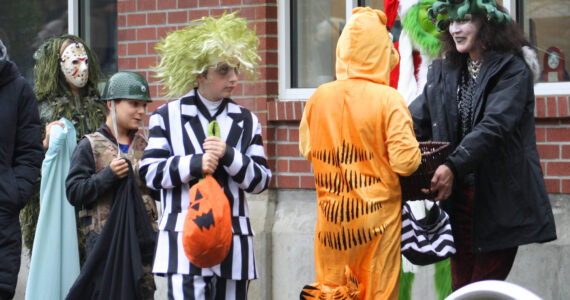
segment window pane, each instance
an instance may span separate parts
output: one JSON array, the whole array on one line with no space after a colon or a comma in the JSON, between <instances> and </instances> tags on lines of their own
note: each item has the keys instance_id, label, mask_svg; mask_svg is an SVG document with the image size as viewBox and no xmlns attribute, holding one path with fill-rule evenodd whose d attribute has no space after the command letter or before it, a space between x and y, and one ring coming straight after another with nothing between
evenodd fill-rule
<instances>
[{"instance_id":1,"label":"window pane","mask_svg":"<svg viewBox=\"0 0 570 300\"><path fill-rule=\"evenodd\" d=\"M567 69L569 68L568 57L570 53L570 6L568 0L523 0L522 11L522 17L525 33L527 33L530 41L537 51L539 62L543 71L541 81L545 82L570 81Z\"/></svg>"},{"instance_id":2,"label":"window pane","mask_svg":"<svg viewBox=\"0 0 570 300\"><path fill-rule=\"evenodd\" d=\"M118 59L117 44L117 0L88 0L84 1L80 1L80 35L97 55L103 74L110 75L116 72L118 68L117 63Z\"/></svg>"},{"instance_id":3,"label":"window pane","mask_svg":"<svg viewBox=\"0 0 570 300\"><path fill-rule=\"evenodd\" d=\"M378 9L384 11L384 0L363 0L365 1L360 1L359 4L359 6L367 6L372 8L374 9ZM360 4L361 2L363 4L361 5Z\"/></svg>"},{"instance_id":4,"label":"window pane","mask_svg":"<svg viewBox=\"0 0 570 300\"><path fill-rule=\"evenodd\" d=\"M45 0L20 0L16 1L12 0L0 0L0 38L6 46L10 59L16 63L21 74L24 75L32 84L33 78L33 68L34 64L33 53L47 38L60 35L67 32L67 1Z\"/></svg>"},{"instance_id":5,"label":"window pane","mask_svg":"<svg viewBox=\"0 0 570 300\"><path fill-rule=\"evenodd\" d=\"M346 0L322 0L300 1L291 0L291 88L315 88L324 83L333 81L335 77L335 67L336 45L342 29L345 24L346 12Z\"/></svg>"}]
</instances>

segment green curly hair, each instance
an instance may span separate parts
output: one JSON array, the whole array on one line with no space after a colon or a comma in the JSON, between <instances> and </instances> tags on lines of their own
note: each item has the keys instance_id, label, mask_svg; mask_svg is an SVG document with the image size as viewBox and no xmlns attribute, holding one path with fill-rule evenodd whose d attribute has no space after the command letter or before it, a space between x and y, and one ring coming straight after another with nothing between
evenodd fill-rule
<instances>
[{"instance_id":1,"label":"green curly hair","mask_svg":"<svg viewBox=\"0 0 570 300\"><path fill-rule=\"evenodd\" d=\"M437 57L441 49L441 43L439 39L439 32L436 28L435 24L431 22L431 21L427 15L427 9L431 7L436 0L421 0L418 4L412 6L404 17L402 21L403 28L407 29L415 43L425 52L426 52L432 57Z\"/></svg>"},{"instance_id":2,"label":"green curly hair","mask_svg":"<svg viewBox=\"0 0 570 300\"><path fill-rule=\"evenodd\" d=\"M175 98L180 97L197 84L197 76L204 73L210 67L222 62L226 63L232 67L239 67L241 72L252 79L256 74L255 69L261 59L257 53L259 40L255 33L255 28L251 31L247 26L247 20L236 16L237 12L229 14L224 13L221 17L217 18L209 16L191 21L189 26L170 33L155 46L157 52L162 56L159 65L154 67L157 76L164 85L167 92L165 96Z\"/></svg>"},{"instance_id":3,"label":"green curly hair","mask_svg":"<svg viewBox=\"0 0 570 300\"><path fill-rule=\"evenodd\" d=\"M92 93L98 93L97 84L100 80L102 76L98 60L96 55L81 38L73 35L62 35L62 36L50 38L40 46L34 55L36 62L34 66L34 74L36 79L35 86L36 98L41 99L52 97L60 97L71 93L71 89L65 78L60 66L60 57L62 50L62 46L74 43L79 43L84 46L88 59L88 81L84 89ZM99 96L98 94L88 96Z\"/></svg>"}]
</instances>

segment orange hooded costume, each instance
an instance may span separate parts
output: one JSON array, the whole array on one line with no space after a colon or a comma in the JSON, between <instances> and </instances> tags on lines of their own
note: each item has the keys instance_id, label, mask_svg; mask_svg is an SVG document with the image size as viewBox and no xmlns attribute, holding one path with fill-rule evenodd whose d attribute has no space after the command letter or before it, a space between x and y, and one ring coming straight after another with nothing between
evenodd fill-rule
<instances>
[{"instance_id":1,"label":"orange hooded costume","mask_svg":"<svg viewBox=\"0 0 570 300\"><path fill-rule=\"evenodd\" d=\"M388 86L391 71L400 60L386 29L386 15L381 11L359 7L354 10L338 41L336 67L337 80L319 87L307 102L300 128L300 152L313 163L317 195L317 221L314 245L315 249L316 283L304 286L300 299L397 299L400 265L401 217L401 194L398 175L409 175L417 169L421 160L421 153L413 132L412 120L403 98L396 90Z\"/></svg>"}]
</instances>

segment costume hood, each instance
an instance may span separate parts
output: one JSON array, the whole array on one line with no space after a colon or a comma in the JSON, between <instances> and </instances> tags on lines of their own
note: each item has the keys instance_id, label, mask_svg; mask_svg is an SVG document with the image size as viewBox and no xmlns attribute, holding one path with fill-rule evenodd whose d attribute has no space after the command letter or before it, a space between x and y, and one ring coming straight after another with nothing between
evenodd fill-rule
<instances>
[{"instance_id":1,"label":"costume hood","mask_svg":"<svg viewBox=\"0 0 570 300\"><path fill-rule=\"evenodd\" d=\"M366 7L358 7L352 10L352 16L343 30L337 44L336 59L336 75L338 80L353 79L359 78L386 85L389 85L390 72L399 63L399 56L393 45L386 27L387 18L383 12Z\"/></svg>"}]
</instances>

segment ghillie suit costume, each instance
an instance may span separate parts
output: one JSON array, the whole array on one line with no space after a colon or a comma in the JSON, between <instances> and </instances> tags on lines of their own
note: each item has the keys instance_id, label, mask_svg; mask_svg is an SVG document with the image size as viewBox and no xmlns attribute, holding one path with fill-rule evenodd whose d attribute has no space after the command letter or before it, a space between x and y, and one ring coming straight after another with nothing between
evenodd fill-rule
<instances>
[{"instance_id":1,"label":"ghillie suit costume","mask_svg":"<svg viewBox=\"0 0 570 300\"><path fill-rule=\"evenodd\" d=\"M397 299L400 264L401 220L401 194L398 175L409 175L417 169L421 160L420 150L412 129L411 118L403 98L396 90L388 86L390 73L398 62L399 58L386 29L386 17L383 12L366 8L355 8L340 37L337 46L336 75L338 80L320 86L307 102L300 126L300 152L313 163L317 196L317 221L314 244L315 250L316 282L305 286L301 293L301 299Z\"/></svg>"},{"instance_id":2,"label":"ghillie suit costume","mask_svg":"<svg viewBox=\"0 0 570 300\"><path fill-rule=\"evenodd\" d=\"M97 85L102 76L96 55L89 48L81 38L71 35L63 35L59 37L51 38L41 45L34 55L35 60L34 73L36 78L35 89L36 96L39 102L40 118L43 126L64 116L74 126L78 139L86 134L96 131L105 119L105 104L101 101ZM79 44L87 55L88 77L78 96L73 94L70 85L66 80L61 67L61 56L64 44ZM24 245L29 249L33 249L33 243L39 211L39 181L28 205L21 212L24 240ZM83 238L80 237L80 249L84 249ZM81 253L82 261L85 253Z\"/></svg>"}]
</instances>

